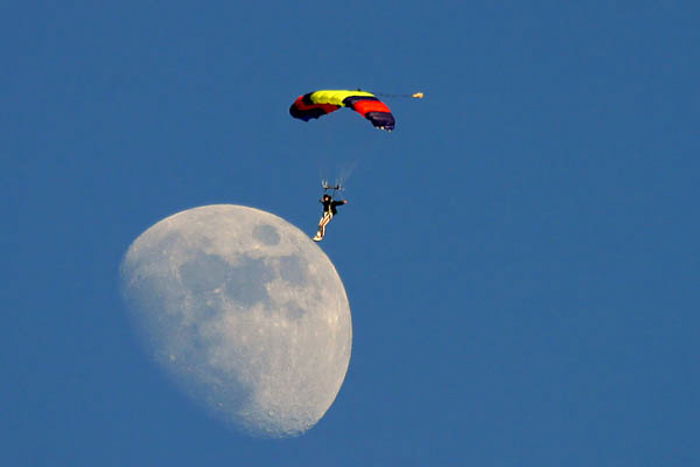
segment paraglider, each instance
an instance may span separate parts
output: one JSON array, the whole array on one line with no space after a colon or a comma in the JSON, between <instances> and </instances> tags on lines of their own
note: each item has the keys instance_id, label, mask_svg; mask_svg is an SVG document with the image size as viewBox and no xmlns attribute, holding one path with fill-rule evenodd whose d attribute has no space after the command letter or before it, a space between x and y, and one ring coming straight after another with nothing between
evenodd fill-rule
<instances>
[{"instance_id":1,"label":"paraglider","mask_svg":"<svg viewBox=\"0 0 700 467\"><path fill-rule=\"evenodd\" d=\"M307 93L296 98L290 107L289 112L292 117L307 122L312 119L317 119L344 107L350 108L368 120L375 128L389 132L395 128L395 119L389 107L376 96L423 99L424 95L421 91L410 94L376 94L358 89L359 90L319 90ZM321 241L325 235L327 225L337 213L337 207L348 203L348 200L334 200L335 192L342 189L340 184L330 185L324 180L322 186L324 193L320 201L323 205L323 213L318 225L318 230L312 239L317 242Z\"/></svg>"},{"instance_id":2,"label":"paraglider","mask_svg":"<svg viewBox=\"0 0 700 467\"><path fill-rule=\"evenodd\" d=\"M298 97L290 107L289 111L292 117L306 121L319 118L343 107L347 107L355 111L370 121L375 128L391 132L395 126L395 120L388 106L372 93L359 90L318 90ZM423 98L423 93L415 93L409 97Z\"/></svg>"},{"instance_id":3,"label":"paraglider","mask_svg":"<svg viewBox=\"0 0 700 467\"><path fill-rule=\"evenodd\" d=\"M337 213L337 207L348 203L348 200L335 200L334 198L336 191L342 191L343 187L339 184L331 186L326 181L322 181L322 186L324 193L322 197L319 201L323 206L323 213L319 223L317 233L312 239L317 242L319 242L324 238L327 225ZM330 190L331 194L328 193Z\"/></svg>"}]
</instances>

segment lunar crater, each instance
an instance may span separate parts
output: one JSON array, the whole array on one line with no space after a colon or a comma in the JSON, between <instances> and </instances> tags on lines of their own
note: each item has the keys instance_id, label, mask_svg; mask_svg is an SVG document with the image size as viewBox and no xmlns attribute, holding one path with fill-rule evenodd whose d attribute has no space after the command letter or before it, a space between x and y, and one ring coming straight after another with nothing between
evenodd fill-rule
<instances>
[{"instance_id":1,"label":"lunar crater","mask_svg":"<svg viewBox=\"0 0 700 467\"><path fill-rule=\"evenodd\" d=\"M277 230L274 226L270 225L259 225L254 228L253 234L254 238L262 242L266 245L275 245L279 244L280 240L280 236Z\"/></svg>"}]
</instances>

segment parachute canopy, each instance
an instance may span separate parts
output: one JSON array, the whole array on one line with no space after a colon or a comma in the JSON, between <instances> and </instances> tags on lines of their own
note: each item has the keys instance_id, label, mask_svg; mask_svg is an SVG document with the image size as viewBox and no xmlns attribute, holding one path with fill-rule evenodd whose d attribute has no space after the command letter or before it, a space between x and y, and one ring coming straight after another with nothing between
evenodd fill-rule
<instances>
[{"instance_id":1,"label":"parachute canopy","mask_svg":"<svg viewBox=\"0 0 700 467\"><path fill-rule=\"evenodd\" d=\"M395 124L395 120L388 106L382 102L373 94L369 92L357 90L318 90L298 97L291 106L289 110L292 117L306 121L317 118L330 113L342 107L349 107L370 121L374 127L387 131L393 131Z\"/></svg>"}]
</instances>

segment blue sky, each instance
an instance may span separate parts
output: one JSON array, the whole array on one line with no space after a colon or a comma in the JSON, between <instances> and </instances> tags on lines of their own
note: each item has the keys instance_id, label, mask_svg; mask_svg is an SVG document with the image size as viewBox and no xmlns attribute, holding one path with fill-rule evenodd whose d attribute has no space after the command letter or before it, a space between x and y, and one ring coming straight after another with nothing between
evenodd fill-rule
<instances>
[{"instance_id":1,"label":"blue sky","mask_svg":"<svg viewBox=\"0 0 700 467\"><path fill-rule=\"evenodd\" d=\"M4 262L0 295L5 319L0 331L0 464L41 466L208 465L265 465L686 466L700 463L696 432L700 408L698 362L700 223L698 216L700 37L696 1L483 2L315 2L257 3L125 1L108 5L82 1L9 3L0 9L0 140ZM344 279L353 312L354 340L349 372L336 402L318 425L303 437L279 441L251 439L229 431L190 402L147 359L128 322L118 292L118 265L130 241L155 222L182 209L213 203L242 204L273 212L312 234L318 217L319 176L354 167L345 195L351 202L330 226L323 246ZM307 124L291 119L286 110L296 96L318 88L357 88L392 93L426 91L424 101L386 99L398 121L394 134L381 133L347 110Z\"/></svg>"}]
</instances>

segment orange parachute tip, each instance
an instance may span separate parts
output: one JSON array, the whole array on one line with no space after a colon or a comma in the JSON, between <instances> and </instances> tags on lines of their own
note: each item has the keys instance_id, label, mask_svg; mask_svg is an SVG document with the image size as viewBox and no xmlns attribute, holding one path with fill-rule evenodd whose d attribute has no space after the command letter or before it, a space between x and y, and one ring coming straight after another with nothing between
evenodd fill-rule
<instances>
[{"instance_id":1,"label":"orange parachute tip","mask_svg":"<svg viewBox=\"0 0 700 467\"><path fill-rule=\"evenodd\" d=\"M424 98L424 93L422 92L417 92L411 95L412 98L416 98L420 99Z\"/></svg>"}]
</instances>

